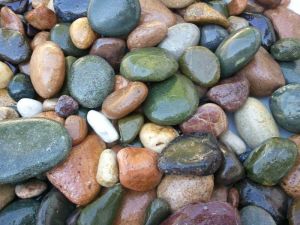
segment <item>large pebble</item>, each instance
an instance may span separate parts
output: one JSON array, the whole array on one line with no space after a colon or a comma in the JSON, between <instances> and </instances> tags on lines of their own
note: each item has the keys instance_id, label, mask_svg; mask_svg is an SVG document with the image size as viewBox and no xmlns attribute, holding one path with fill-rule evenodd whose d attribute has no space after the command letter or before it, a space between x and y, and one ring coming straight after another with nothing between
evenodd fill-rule
<instances>
[{"instance_id":1,"label":"large pebble","mask_svg":"<svg viewBox=\"0 0 300 225\"><path fill-rule=\"evenodd\" d=\"M43 5L41 5L25 14L25 17L28 23L35 28L39 29L40 30L48 30L55 26L55 25L57 22L57 18L55 13L47 7Z\"/></svg>"},{"instance_id":2,"label":"large pebble","mask_svg":"<svg viewBox=\"0 0 300 225\"><path fill-rule=\"evenodd\" d=\"M276 224L272 217L268 212L261 208L256 206L250 206L252 205L242 208L242 209L240 212L241 221L243 225L253 225L253 221L255 221L255 224L258 225L276 225Z\"/></svg>"},{"instance_id":3,"label":"large pebble","mask_svg":"<svg viewBox=\"0 0 300 225\"><path fill-rule=\"evenodd\" d=\"M72 142L73 146L74 146L80 143L84 140L88 133L88 128L86 120L81 117L77 115L72 115L66 118L64 125L68 132L72 140Z\"/></svg>"},{"instance_id":4,"label":"large pebble","mask_svg":"<svg viewBox=\"0 0 300 225\"><path fill-rule=\"evenodd\" d=\"M13 73L7 64L4 63L0 61L0 75L1 73L0 80L0 89L5 88L7 87L10 81L13 76Z\"/></svg>"},{"instance_id":5,"label":"large pebble","mask_svg":"<svg viewBox=\"0 0 300 225\"><path fill-rule=\"evenodd\" d=\"M30 98L32 99L36 97L36 93L32 84L29 76L21 73L19 73L15 75L9 83L8 87L7 87L9 94L14 100L18 101L23 98Z\"/></svg>"},{"instance_id":6,"label":"large pebble","mask_svg":"<svg viewBox=\"0 0 300 225\"><path fill-rule=\"evenodd\" d=\"M42 103L36 100L27 98L22 98L22 99L18 101L17 105L17 109L21 116L24 117L32 117L42 112Z\"/></svg>"},{"instance_id":7,"label":"large pebble","mask_svg":"<svg viewBox=\"0 0 300 225\"><path fill-rule=\"evenodd\" d=\"M279 61L292 61L300 59L300 40L295 38L282 38L273 45L271 47L270 51L274 59L278 60Z\"/></svg>"},{"instance_id":8,"label":"large pebble","mask_svg":"<svg viewBox=\"0 0 300 225\"><path fill-rule=\"evenodd\" d=\"M31 198L41 195L47 188L47 184L45 182L37 180L31 180L24 183L16 185L15 190L16 195L20 198L24 199Z\"/></svg>"},{"instance_id":9,"label":"large pebble","mask_svg":"<svg viewBox=\"0 0 300 225\"><path fill-rule=\"evenodd\" d=\"M22 34L24 35L25 34L24 27L20 18L8 7L4 7L1 9L0 16L0 24L2 28L5 28L13 30L18 31Z\"/></svg>"},{"instance_id":10,"label":"large pebble","mask_svg":"<svg viewBox=\"0 0 300 225\"><path fill-rule=\"evenodd\" d=\"M0 185L0 210L1 210L14 199L15 195L15 191L14 191L15 189L13 185L7 184L2 184L4 185Z\"/></svg>"},{"instance_id":11,"label":"large pebble","mask_svg":"<svg viewBox=\"0 0 300 225\"><path fill-rule=\"evenodd\" d=\"M231 149L238 155L240 155L246 152L246 145L242 139L237 135L231 131L229 130L226 131L220 135L220 141L224 144L230 149Z\"/></svg>"},{"instance_id":12,"label":"large pebble","mask_svg":"<svg viewBox=\"0 0 300 225\"><path fill-rule=\"evenodd\" d=\"M164 200L160 198L155 198L147 208L144 225L153 225L160 224L163 220L167 218L171 212L171 210L169 204Z\"/></svg>"},{"instance_id":13,"label":"large pebble","mask_svg":"<svg viewBox=\"0 0 300 225\"><path fill-rule=\"evenodd\" d=\"M87 15L87 11L89 2L88 0L54 0L53 3L55 11L60 21L65 22L71 22L81 17L83 17Z\"/></svg>"}]
</instances>

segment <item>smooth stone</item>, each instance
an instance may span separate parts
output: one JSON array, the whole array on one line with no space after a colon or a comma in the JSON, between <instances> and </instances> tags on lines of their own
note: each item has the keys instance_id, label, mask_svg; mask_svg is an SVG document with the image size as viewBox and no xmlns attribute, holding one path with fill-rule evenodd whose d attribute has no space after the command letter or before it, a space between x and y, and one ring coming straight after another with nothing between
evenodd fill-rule
<instances>
[{"instance_id":1,"label":"smooth stone","mask_svg":"<svg viewBox=\"0 0 300 225\"><path fill-rule=\"evenodd\" d=\"M255 224L258 225L276 225L276 224L272 217L268 212L261 208L256 206L250 206L252 205L244 207L240 212L240 215L241 221L243 225L253 225L253 221L255 221Z\"/></svg>"},{"instance_id":2,"label":"smooth stone","mask_svg":"<svg viewBox=\"0 0 300 225\"><path fill-rule=\"evenodd\" d=\"M123 195L123 189L121 185L117 184L111 188L104 194L99 198L97 199L92 203L88 205L81 211L80 216L78 220L77 225L98 225L100 221L102 225L109 225L113 224L113 222L117 213L118 209L120 208Z\"/></svg>"},{"instance_id":3,"label":"smooth stone","mask_svg":"<svg viewBox=\"0 0 300 225\"><path fill-rule=\"evenodd\" d=\"M106 148L105 144L96 134L91 134L86 137L86 139L78 145L72 148L66 160L49 171L47 173L47 177L50 182L73 203L79 205L85 205L93 201L100 191L100 186L96 180L96 176L99 158L102 151Z\"/></svg>"},{"instance_id":4,"label":"smooth stone","mask_svg":"<svg viewBox=\"0 0 300 225\"><path fill-rule=\"evenodd\" d=\"M158 21L152 21L154 22L150 22L142 24L135 28L129 35L127 39L127 45L130 50L138 48L142 48L153 47L157 45L166 37L168 30L168 28L165 23Z\"/></svg>"},{"instance_id":5,"label":"smooth stone","mask_svg":"<svg viewBox=\"0 0 300 225\"><path fill-rule=\"evenodd\" d=\"M38 45L45 43L47 41L49 41L50 37L50 32L46 31L42 31L38 33L37 33L32 40L30 44L30 45L33 51Z\"/></svg>"},{"instance_id":6,"label":"smooth stone","mask_svg":"<svg viewBox=\"0 0 300 225\"><path fill-rule=\"evenodd\" d=\"M237 76L243 76L249 81L250 85L250 95L259 97L270 96L277 89L285 85L285 80L279 65L272 57L264 48L260 47L257 53L255 54L253 59L243 68L237 73Z\"/></svg>"},{"instance_id":7,"label":"smooth stone","mask_svg":"<svg viewBox=\"0 0 300 225\"><path fill-rule=\"evenodd\" d=\"M38 201L34 200L18 200L9 205L3 210L0 213L0 224L11 225L31 225L36 224L36 217L38 209L40 204Z\"/></svg>"},{"instance_id":8,"label":"smooth stone","mask_svg":"<svg viewBox=\"0 0 300 225\"><path fill-rule=\"evenodd\" d=\"M24 35L25 33L24 27L21 20L11 9L7 7L3 7L2 9L1 7L0 18L0 24L2 28L5 28L17 31Z\"/></svg>"},{"instance_id":9,"label":"smooth stone","mask_svg":"<svg viewBox=\"0 0 300 225\"><path fill-rule=\"evenodd\" d=\"M90 110L87 115L87 121L91 127L92 127L96 134L102 138L106 143L111 143L119 139L119 135L118 133L110 121L101 113L94 110Z\"/></svg>"},{"instance_id":10,"label":"smooth stone","mask_svg":"<svg viewBox=\"0 0 300 225\"><path fill-rule=\"evenodd\" d=\"M286 83L286 84L295 83L299 83L300 85L300 60L295 60L297 61L287 62L281 62L279 63L280 67L285 79Z\"/></svg>"},{"instance_id":11,"label":"smooth stone","mask_svg":"<svg viewBox=\"0 0 300 225\"><path fill-rule=\"evenodd\" d=\"M220 13L227 18L229 15L228 7L225 1L221 0L212 0L214 1L209 1L208 4L214 9Z\"/></svg>"},{"instance_id":12,"label":"smooth stone","mask_svg":"<svg viewBox=\"0 0 300 225\"><path fill-rule=\"evenodd\" d=\"M55 121L62 124L63 126L65 122L64 118L61 117L56 114L55 111L45 111L47 112L42 112L34 116L35 117L39 118L43 118Z\"/></svg>"},{"instance_id":13,"label":"smooth stone","mask_svg":"<svg viewBox=\"0 0 300 225\"><path fill-rule=\"evenodd\" d=\"M23 98L19 100L17 104L17 109L19 113L22 117L32 117L42 112L42 103L36 100L27 98Z\"/></svg>"},{"instance_id":14,"label":"smooth stone","mask_svg":"<svg viewBox=\"0 0 300 225\"><path fill-rule=\"evenodd\" d=\"M231 1L230 1L228 5L227 5L229 13L231 16L234 15L238 15L240 14L246 9L248 0L233 0Z\"/></svg>"},{"instance_id":15,"label":"smooth stone","mask_svg":"<svg viewBox=\"0 0 300 225\"><path fill-rule=\"evenodd\" d=\"M75 209L68 217L66 221L66 225L77 225L77 222L79 218L80 214L82 210L83 209L79 207Z\"/></svg>"},{"instance_id":16,"label":"smooth stone","mask_svg":"<svg viewBox=\"0 0 300 225\"><path fill-rule=\"evenodd\" d=\"M55 108L55 112L61 117L65 118L71 115L76 113L79 107L78 103L71 97L67 95L63 95L61 96L60 96L56 104Z\"/></svg>"},{"instance_id":17,"label":"smooth stone","mask_svg":"<svg viewBox=\"0 0 300 225\"><path fill-rule=\"evenodd\" d=\"M276 90L272 95L270 99L270 108L273 115L276 121L279 125L281 127L291 132L295 133L299 133L300 131L300 122L299 109L300 105L298 99L298 97L300 93L300 84L289 84L287 85L282 87Z\"/></svg>"},{"instance_id":18,"label":"smooth stone","mask_svg":"<svg viewBox=\"0 0 300 225\"><path fill-rule=\"evenodd\" d=\"M261 42L261 36L259 31L255 28L247 27L249 28L244 28L233 33L229 36L220 44L215 53L220 60L221 70L221 77L224 78L232 76L233 74L237 72L249 63L252 59L258 50L260 46Z\"/></svg>"},{"instance_id":19,"label":"smooth stone","mask_svg":"<svg viewBox=\"0 0 300 225\"><path fill-rule=\"evenodd\" d=\"M14 64L18 64L25 61L29 59L31 51L27 40L26 39L20 32L8 29L2 28L0 28L0 58L1 60L5 60L9 62Z\"/></svg>"},{"instance_id":20,"label":"smooth stone","mask_svg":"<svg viewBox=\"0 0 300 225\"><path fill-rule=\"evenodd\" d=\"M19 118L19 113L18 115L17 111L10 107L0 107L0 121L5 120L6 120L12 119Z\"/></svg>"},{"instance_id":21,"label":"smooth stone","mask_svg":"<svg viewBox=\"0 0 300 225\"><path fill-rule=\"evenodd\" d=\"M160 153L161 153L164 148L172 141L177 137L180 135L178 133L173 127L169 126L162 126L152 123L145 123L141 129L139 136L140 140L145 147L155 152Z\"/></svg>"},{"instance_id":22,"label":"smooth stone","mask_svg":"<svg viewBox=\"0 0 300 225\"><path fill-rule=\"evenodd\" d=\"M242 139L237 135L230 130L228 130L224 132L220 135L220 141L228 148L232 150L238 155L240 155L246 152L246 145Z\"/></svg>"},{"instance_id":23,"label":"smooth stone","mask_svg":"<svg viewBox=\"0 0 300 225\"><path fill-rule=\"evenodd\" d=\"M121 89L111 93L111 94L106 97L102 105L102 112L107 118L112 119L119 119L124 117L138 108L145 100L148 94L148 89L146 85L144 83L140 82L132 82L126 87Z\"/></svg>"},{"instance_id":24,"label":"smooth stone","mask_svg":"<svg viewBox=\"0 0 300 225\"><path fill-rule=\"evenodd\" d=\"M88 0L75 0L77 1L71 0L54 0L53 3L54 8L57 15L60 21L65 22L71 22L81 17L83 17L87 15L87 11L89 2Z\"/></svg>"},{"instance_id":25,"label":"smooth stone","mask_svg":"<svg viewBox=\"0 0 300 225\"><path fill-rule=\"evenodd\" d=\"M222 109L222 108L217 105L213 103L207 103L205 104L200 106L197 110L195 114L187 120L181 124L180 123L180 128L183 133L203 132L210 133L217 137L227 130L228 126L228 122L227 117L225 113Z\"/></svg>"},{"instance_id":26,"label":"smooth stone","mask_svg":"<svg viewBox=\"0 0 300 225\"><path fill-rule=\"evenodd\" d=\"M11 98L7 90L8 89L0 89L0 107L6 107L15 106L16 104L15 100Z\"/></svg>"},{"instance_id":27,"label":"smooth stone","mask_svg":"<svg viewBox=\"0 0 300 225\"><path fill-rule=\"evenodd\" d=\"M245 19L241 17L235 16L230 16L228 19L228 20L230 24L230 26L228 28L229 33L232 33L236 31L244 28L249 27L249 22Z\"/></svg>"},{"instance_id":28,"label":"smooth stone","mask_svg":"<svg viewBox=\"0 0 300 225\"><path fill-rule=\"evenodd\" d=\"M197 108L199 99L199 96L195 87L193 83L189 79L184 76L179 74L175 74L175 75L166 80L162 82L153 84L149 89L149 93L147 98L144 104L144 112L148 119L153 122L159 125L174 125L179 124L186 120L193 115Z\"/></svg>"},{"instance_id":29,"label":"smooth stone","mask_svg":"<svg viewBox=\"0 0 300 225\"><path fill-rule=\"evenodd\" d=\"M237 111L235 112L234 116L235 124L240 135L250 148L254 148L258 146L268 139L272 137L279 137L279 131L274 119L271 114L263 104L258 100L254 98L249 97L245 104Z\"/></svg>"},{"instance_id":30,"label":"smooth stone","mask_svg":"<svg viewBox=\"0 0 300 225\"><path fill-rule=\"evenodd\" d=\"M174 74L178 69L178 64L174 57L166 51L160 48L144 48L135 50L128 53L123 58L121 63L120 72L126 79L134 81L139 81L156 82L165 80Z\"/></svg>"},{"instance_id":31,"label":"smooth stone","mask_svg":"<svg viewBox=\"0 0 300 225\"><path fill-rule=\"evenodd\" d=\"M72 97L81 105L88 108L95 108L100 106L103 102L106 97L110 94L113 89L114 83L114 72L112 67L102 58L97 56L87 55L77 60L73 63L69 74L68 75L68 88Z\"/></svg>"},{"instance_id":32,"label":"smooth stone","mask_svg":"<svg viewBox=\"0 0 300 225\"><path fill-rule=\"evenodd\" d=\"M11 69L4 63L0 61L0 89L5 88L7 87L10 81L13 77L13 73Z\"/></svg>"},{"instance_id":33,"label":"smooth stone","mask_svg":"<svg viewBox=\"0 0 300 225\"><path fill-rule=\"evenodd\" d=\"M215 54L208 49L204 47L200 46L193 46L195 47L190 47L186 49L180 58L179 63L181 72L189 78L194 82L202 87L210 87L215 85L219 81L220 77L220 63L218 59Z\"/></svg>"},{"instance_id":34,"label":"smooth stone","mask_svg":"<svg viewBox=\"0 0 300 225\"><path fill-rule=\"evenodd\" d=\"M88 10L88 18L91 26L93 30L99 34L112 37L119 36L125 36L129 34L137 25L139 21L141 14L141 9L140 4L138 0L129 0L125 1L119 0L112 2L108 0L99 1L95 0L90 0Z\"/></svg>"},{"instance_id":35,"label":"smooth stone","mask_svg":"<svg viewBox=\"0 0 300 225\"><path fill-rule=\"evenodd\" d=\"M33 8L35 8L39 6L40 5L48 6L50 0L31 0L32 9Z\"/></svg>"},{"instance_id":36,"label":"smooth stone","mask_svg":"<svg viewBox=\"0 0 300 225\"><path fill-rule=\"evenodd\" d=\"M65 71L66 76L65 78L63 86L60 91L58 95L58 96L61 95L70 95L70 92L68 88L68 84L70 77L70 71L73 64L77 59L77 58L72 56L69 56L65 57L65 64L66 62Z\"/></svg>"},{"instance_id":37,"label":"smooth stone","mask_svg":"<svg viewBox=\"0 0 300 225\"><path fill-rule=\"evenodd\" d=\"M34 179L36 180L31 180L24 183L23 183L16 185L15 190L16 196L18 196L20 198L24 199L36 197L40 195L47 189L47 185L45 182L38 180Z\"/></svg>"},{"instance_id":38,"label":"smooth stone","mask_svg":"<svg viewBox=\"0 0 300 225\"><path fill-rule=\"evenodd\" d=\"M41 5L36 8L26 13L25 18L28 23L35 28L39 30L49 30L54 27L57 22L57 18L55 13L50 9L47 7L43 5Z\"/></svg>"},{"instance_id":39,"label":"smooth stone","mask_svg":"<svg viewBox=\"0 0 300 225\"><path fill-rule=\"evenodd\" d=\"M288 212L288 217L289 225L295 225L299 224L300 220L300 215L299 217L300 211L299 212L300 208L300 200L295 199L290 206Z\"/></svg>"},{"instance_id":40,"label":"smooth stone","mask_svg":"<svg viewBox=\"0 0 300 225\"><path fill-rule=\"evenodd\" d=\"M192 204L187 205L173 214L160 225L164 225L189 224L206 225L211 225L209 224L218 225L234 225L241 224L239 215L238 211L229 204L224 202L219 202L215 201L217 202L199 203L199 202Z\"/></svg>"},{"instance_id":41,"label":"smooth stone","mask_svg":"<svg viewBox=\"0 0 300 225\"><path fill-rule=\"evenodd\" d=\"M58 23L51 29L50 34L50 40L58 45L63 51L67 56L72 56L79 57L87 54L87 50L77 48L72 41L70 34L70 28L71 24L69 23Z\"/></svg>"},{"instance_id":42,"label":"smooth stone","mask_svg":"<svg viewBox=\"0 0 300 225\"><path fill-rule=\"evenodd\" d=\"M233 76L233 77L222 80L220 83L210 89L206 94L209 99L217 104L227 111L232 112L236 111L243 106L247 99L249 95L250 87L249 81L244 77L242 76Z\"/></svg>"},{"instance_id":43,"label":"smooth stone","mask_svg":"<svg viewBox=\"0 0 300 225\"><path fill-rule=\"evenodd\" d=\"M0 185L0 211L7 205L15 198L15 189L13 185L9 184L2 184L4 185Z\"/></svg>"},{"instance_id":44,"label":"smooth stone","mask_svg":"<svg viewBox=\"0 0 300 225\"><path fill-rule=\"evenodd\" d=\"M100 38L95 41L90 50L89 54L93 55L97 55L105 59L116 71L119 70L119 66L125 53L126 46L126 42L124 40L117 38Z\"/></svg>"},{"instance_id":45,"label":"smooth stone","mask_svg":"<svg viewBox=\"0 0 300 225\"><path fill-rule=\"evenodd\" d=\"M157 189L157 196L162 199L169 203L170 207L173 212L188 204L192 203L201 202L209 202L210 198L213 191L214 183L213 176L203 176L181 175L166 175L162 180Z\"/></svg>"},{"instance_id":46,"label":"smooth stone","mask_svg":"<svg viewBox=\"0 0 300 225\"><path fill-rule=\"evenodd\" d=\"M279 61L292 61L300 59L300 39L292 38L282 38L273 45L272 46L270 50L271 54L272 54L273 58Z\"/></svg>"},{"instance_id":47,"label":"smooth stone","mask_svg":"<svg viewBox=\"0 0 300 225\"><path fill-rule=\"evenodd\" d=\"M130 143L136 138L140 131L144 123L144 118L142 114L134 114L127 116L119 120L118 121L118 128L120 135L120 142L123 143Z\"/></svg>"},{"instance_id":48,"label":"smooth stone","mask_svg":"<svg viewBox=\"0 0 300 225\"><path fill-rule=\"evenodd\" d=\"M168 217L171 212L171 210L169 204L164 200L159 198L155 198L147 208L146 212L144 225L155 225L159 224Z\"/></svg>"},{"instance_id":49,"label":"smooth stone","mask_svg":"<svg viewBox=\"0 0 300 225\"><path fill-rule=\"evenodd\" d=\"M119 163L119 173L120 183L125 187L132 190L137 191L148 191L154 189L160 182L162 175L162 173L158 170L157 165L158 154L150 150L143 148L128 147L120 150L117 155L118 165Z\"/></svg>"},{"instance_id":50,"label":"smooth stone","mask_svg":"<svg viewBox=\"0 0 300 225\"><path fill-rule=\"evenodd\" d=\"M178 60L179 58L188 47L195 46L199 43L200 37L200 32L199 28L195 25L191 23L181 23L175 25L171 27L169 27L167 37L157 46L159 47L166 50L170 53Z\"/></svg>"},{"instance_id":51,"label":"smooth stone","mask_svg":"<svg viewBox=\"0 0 300 225\"><path fill-rule=\"evenodd\" d=\"M222 26L226 28L230 25L226 17L224 16L218 11L213 8L209 5L205 3L201 2L198 2L193 4L186 8L186 10L184 14L184 19L185 21L202 25L205 24L216 24Z\"/></svg>"},{"instance_id":52,"label":"smooth stone","mask_svg":"<svg viewBox=\"0 0 300 225\"><path fill-rule=\"evenodd\" d=\"M53 42L48 41L43 44L37 46L34 51L31 57L30 64L30 69L31 73L30 75L31 81L35 90L40 96L44 98L48 98L52 97L59 92L63 84L65 77L65 60L63 52L58 45ZM46 57L49 60L45 60Z\"/></svg>"},{"instance_id":53,"label":"smooth stone","mask_svg":"<svg viewBox=\"0 0 300 225\"><path fill-rule=\"evenodd\" d=\"M269 8L275 8L280 5L281 1L282 0L255 0L264 7L268 9Z\"/></svg>"},{"instance_id":54,"label":"smooth stone","mask_svg":"<svg viewBox=\"0 0 300 225\"><path fill-rule=\"evenodd\" d=\"M194 2L194 0L161 0L161 2L169 8L184 8L188 6Z\"/></svg>"},{"instance_id":55,"label":"smooth stone","mask_svg":"<svg viewBox=\"0 0 300 225\"><path fill-rule=\"evenodd\" d=\"M218 143L215 137L208 133L195 133L191 134L182 135L173 140L162 152L158 160L158 168L166 174L185 175L205 176L214 174L218 170L222 163L222 153L219 148Z\"/></svg>"},{"instance_id":56,"label":"smooth stone","mask_svg":"<svg viewBox=\"0 0 300 225\"><path fill-rule=\"evenodd\" d=\"M147 206L156 198L156 194L155 190L153 190L145 192L138 192L130 190L125 190L121 204L121 206L115 219L113 225L141 225L144 223Z\"/></svg>"},{"instance_id":57,"label":"smooth stone","mask_svg":"<svg viewBox=\"0 0 300 225\"><path fill-rule=\"evenodd\" d=\"M244 163L244 166L247 172L247 176L252 180L260 184L267 186L272 186L277 184L288 172L292 168L295 163L297 156L298 152L297 147L293 142L287 139L281 138L270 138L264 142L259 146L251 152L247 159Z\"/></svg>"},{"instance_id":58,"label":"smooth stone","mask_svg":"<svg viewBox=\"0 0 300 225\"><path fill-rule=\"evenodd\" d=\"M112 150L110 149L106 149L101 153L98 165L97 173L96 178L98 183L102 186L107 187L111 187L113 186L118 182L119 178L119 173L118 166L117 157L116 153Z\"/></svg>"},{"instance_id":59,"label":"smooth stone","mask_svg":"<svg viewBox=\"0 0 300 225\"><path fill-rule=\"evenodd\" d=\"M121 75L117 75L116 74L115 79L114 91L116 91L126 87L129 85L130 81Z\"/></svg>"},{"instance_id":60,"label":"smooth stone","mask_svg":"<svg viewBox=\"0 0 300 225\"><path fill-rule=\"evenodd\" d=\"M86 120L81 117L77 115L72 115L68 117L67 117L65 121L64 125L68 132L72 140L72 145L74 146L82 142L86 137L88 133L88 128Z\"/></svg>"},{"instance_id":61,"label":"smooth stone","mask_svg":"<svg viewBox=\"0 0 300 225\"><path fill-rule=\"evenodd\" d=\"M17 14L21 14L25 12L27 10L29 1L27 0L22 0L16 1L14 0L13 2L9 0L7 1L10 3L7 3L4 5L8 7ZM4 1L5 3L5 0Z\"/></svg>"},{"instance_id":62,"label":"smooth stone","mask_svg":"<svg viewBox=\"0 0 300 225\"><path fill-rule=\"evenodd\" d=\"M245 12L241 16L247 20L249 22L250 26L252 26L258 29L261 33L261 38L262 38L261 42L262 46L268 49L276 42L276 35L272 24L270 20L270 19L263 15L262 14Z\"/></svg>"},{"instance_id":63,"label":"smooth stone","mask_svg":"<svg viewBox=\"0 0 300 225\"><path fill-rule=\"evenodd\" d=\"M71 212L75 209L75 205L74 205L70 202L66 198L62 193L57 190L53 189L43 198L37 215L37 221L36 225L54 225L52 224L61 225L65 225L65 222Z\"/></svg>"},{"instance_id":64,"label":"smooth stone","mask_svg":"<svg viewBox=\"0 0 300 225\"><path fill-rule=\"evenodd\" d=\"M253 205L261 208L267 211L273 218L276 224L280 224L285 220L287 211L288 203L288 198L285 192L280 188L276 186L272 187L268 187L257 184L245 179L237 185L238 187L240 195L240 207L244 207L249 205Z\"/></svg>"},{"instance_id":65,"label":"smooth stone","mask_svg":"<svg viewBox=\"0 0 300 225\"><path fill-rule=\"evenodd\" d=\"M229 35L227 30L222 27L218 25L211 24L209 25L205 25L201 27L201 34L200 45L205 47L209 49L214 52L218 47L223 40Z\"/></svg>"}]
</instances>

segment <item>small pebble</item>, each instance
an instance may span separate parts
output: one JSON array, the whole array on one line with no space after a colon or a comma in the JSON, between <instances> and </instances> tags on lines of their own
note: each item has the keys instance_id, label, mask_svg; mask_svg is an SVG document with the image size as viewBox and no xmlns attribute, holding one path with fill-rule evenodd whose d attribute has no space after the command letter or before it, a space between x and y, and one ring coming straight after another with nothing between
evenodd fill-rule
<instances>
[{"instance_id":1,"label":"small pebble","mask_svg":"<svg viewBox=\"0 0 300 225\"><path fill-rule=\"evenodd\" d=\"M220 135L220 141L224 144L230 149L231 149L238 155L240 155L246 152L246 145L242 139L237 135L231 131L229 130L226 131Z\"/></svg>"},{"instance_id":2,"label":"small pebble","mask_svg":"<svg viewBox=\"0 0 300 225\"><path fill-rule=\"evenodd\" d=\"M8 66L4 63L0 61L0 89L5 88L7 87L9 83L13 76L13 73L9 67L10 66Z\"/></svg>"},{"instance_id":3,"label":"small pebble","mask_svg":"<svg viewBox=\"0 0 300 225\"><path fill-rule=\"evenodd\" d=\"M73 146L74 146L80 143L84 140L88 133L88 128L86 120L79 116L75 115L71 115L66 118L65 123L64 125L68 132L72 140L72 142Z\"/></svg>"},{"instance_id":4,"label":"small pebble","mask_svg":"<svg viewBox=\"0 0 300 225\"><path fill-rule=\"evenodd\" d=\"M39 117L48 119L61 123L63 126L65 122L65 119L57 115L58 114L54 111L45 111L47 112L42 112L36 115L35 117Z\"/></svg>"},{"instance_id":5,"label":"small pebble","mask_svg":"<svg viewBox=\"0 0 300 225\"><path fill-rule=\"evenodd\" d=\"M19 117L19 115L13 108L7 107L0 107L0 121L10 119L14 119Z\"/></svg>"},{"instance_id":6,"label":"small pebble","mask_svg":"<svg viewBox=\"0 0 300 225\"><path fill-rule=\"evenodd\" d=\"M16 195L20 198L22 199L26 199L35 197L40 195L47 189L47 185L45 182L37 180L32 180L21 184L16 185L15 190Z\"/></svg>"},{"instance_id":7,"label":"small pebble","mask_svg":"<svg viewBox=\"0 0 300 225\"><path fill-rule=\"evenodd\" d=\"M57 103L58 99L59 98L53 98L51 99L45 99L43 103L43 111L55 111L55 107Z\"/></svg>"},{"instance_id":8,"label":"small pebble","mask_svg":"<svg viewBox=\"0 0 300 225\"><path fill-rule=\"evenodd\" d=\"M56 104L55 108L55 112L60 116L65 118L71 115L76 113L79 107L78 103L71 97L66 95L61 95L63 96L60 96Z\"/></svg>"},{"instance_id":9,"label":"small pebble","mask_svg":"<svg viewBox=\"0 0 300 225\"><path fill-rule=\"evenodd\" d=\"M22 98L22 99L18 101L17 105L17 109L21 116L24 117L32 117L42 112L42 103L36 100L27 98Z\"/></svg>"}]
</instances>

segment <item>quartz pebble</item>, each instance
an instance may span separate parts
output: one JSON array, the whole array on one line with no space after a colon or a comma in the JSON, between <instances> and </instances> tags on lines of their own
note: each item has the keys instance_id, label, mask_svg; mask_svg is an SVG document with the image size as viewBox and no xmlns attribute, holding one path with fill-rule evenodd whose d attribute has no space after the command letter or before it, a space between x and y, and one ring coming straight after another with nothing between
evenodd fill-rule
<instances>
[{"instance_id":1,"label":"quartz pebble","mask_svg":"<svg viewBox=\"0 0 300 225\"><path fill-rule=\"evenodd\" d=\"M230 149L231 149L238 155L240 155L246 152L246 145L242 139L237 135L231 131L229 130L226 131L220 135L220 141L224 144Z\"/></svg>"},{"instance_id":2,"label":"quartz pebble","mask_svg":"<svg viewBox=\"0 0 300 225\"><path fill-rule=\"evenodd\" d=\"M22 99L18 101L17 105L17 109L21 116L24 117L31 117L36 115L42 112L42 103L36 100L27 98L22 98Z\"/></svg>"},{"instance_id":3,"label":"quartz pebble","mask_svg":"<svg viewBox=\"0 0 300 225\"><path fill-rule=\"evenodd\" d=\"M47 184L45 182L37 180L30 180L30 181L20 184L16 185L15 190L16 195L20 198L24 199L31 198L41 195L47 188Z\"/></svg>"}]
</instances>

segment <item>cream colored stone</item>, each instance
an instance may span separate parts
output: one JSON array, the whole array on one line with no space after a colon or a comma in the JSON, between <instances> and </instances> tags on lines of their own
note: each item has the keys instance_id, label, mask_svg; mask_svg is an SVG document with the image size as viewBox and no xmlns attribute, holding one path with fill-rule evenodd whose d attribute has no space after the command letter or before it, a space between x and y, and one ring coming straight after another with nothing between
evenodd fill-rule
<instances>
[{"instance_id":1,"label":"cream colored stone","mask_svg":"<svg viewBox=\"0 0 300 225\"><path fill-rule=\"evenodd\" d=\"M19 117L18 113L13 109L9 107L0 107L0 121L3 120L10 119L14 119Z\"/></svg>"},{"instance_id":2,"label":"cream colored stone","mask_svg":"<svg viewBox=\"0 0 300 225\"><path fill-rule=\"evenodd\" d=\"M232 132L233 131L228 130L219 136L221 142L226 145L227 148L231 149L238 155L242 154L242 153L246 152L246 145L242 139L237 135Z\"/></svg>"}]
</instances>

